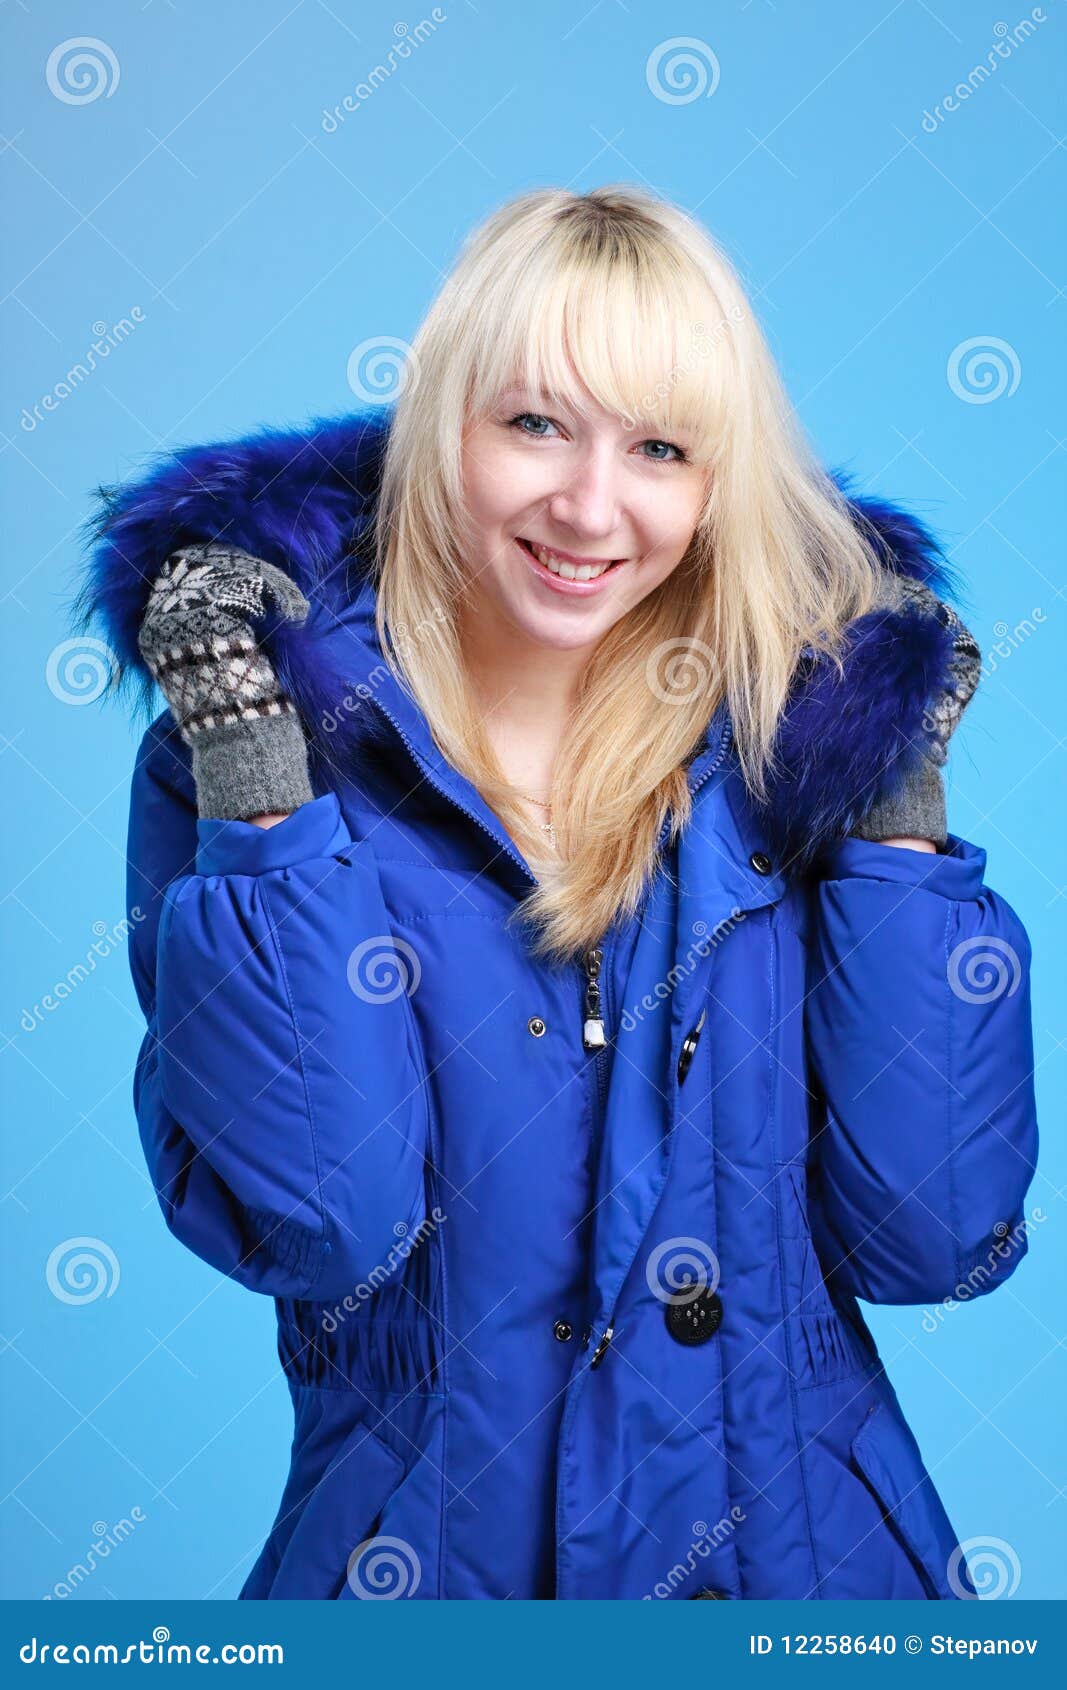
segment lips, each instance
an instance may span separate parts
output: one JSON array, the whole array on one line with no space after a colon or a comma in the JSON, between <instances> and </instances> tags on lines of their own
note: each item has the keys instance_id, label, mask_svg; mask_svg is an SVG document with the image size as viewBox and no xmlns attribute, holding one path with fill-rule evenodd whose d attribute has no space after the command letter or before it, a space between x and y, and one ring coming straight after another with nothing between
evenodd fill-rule
<instances>
[{"instance_id":1,"label":"lips","mask_svg":"<svg viewBox=\"0 0 1067 1690\"><path fill-rule=\"evenodd\" d=\"M516 535L515 543L526 563L544 589L557 596L579 598L595 596L605 591L608 577L627 564L629 559L614 560L592 578L577 578L558 573L542 562L531 547L531 543ZM566 565L571 568L581 566Z\"/></svg>"},{"instance_id":2,"label":"lips","mask_svg":"<svg viewBox=\"0 0 1067 1690\"><path fill-rule=\"evenodd\" d=\"M542 570L548 568L544 555L548 555L562 570L579 571L584 568L598 571L594 579L624 564L628 559L611 559L576 556L519 536L517 542ZM573 580L573 576L564 575L557 578ZM555 575L556 570L549 570Z\"/></svg>"}]
</instances>

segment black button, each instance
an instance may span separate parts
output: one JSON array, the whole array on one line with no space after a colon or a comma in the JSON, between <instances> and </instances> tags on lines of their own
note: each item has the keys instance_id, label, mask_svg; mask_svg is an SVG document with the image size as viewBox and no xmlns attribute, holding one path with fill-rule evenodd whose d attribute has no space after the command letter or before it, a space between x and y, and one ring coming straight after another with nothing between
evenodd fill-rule
<instances>
[{"instance_id":1,"label":"black button","mask_svg":"<svg viewBox=\"0 0 1067 1690\"><path fill-rule=\"evenodd\" d=\"M705 1590L694 1593L693 1599L729 1599L728 1593L716 1590Z\"/></svg>"},{"instance_id":2,"label":"black button","mask_svg":"<svg viewBox=\"0 0 1067 1690\"><path fill-rule=\"evenodd\" d=\"M553 1335L558 1341L563 1342L570 1340L573 1334L573 1328L571 1324L565 1320L561 1319L557 1319L553 1326Z\"/></svg>"},{"instance_id":3,"label":"black button","mask_svg":"<svg viewBox=\"0 0 1067 1690\"><path fill-rule=\"evenodd\" d=\"M546 1024L542 1017L536 1016L530 1017L527 1024L529 1032L535 1037L543 1037L546 1031Z\"/></svg>"},{"instance_id":4,"label":"black button","mask_svg":"<svg viewBox=\"0 0 1067 1690\"><path fill-rule=\"evenodd\" d=\"M699 1345L709 1340L719 1328L723 1314L722 1302L717 1292L704 1285L698 1291L691 1288L670 1298L665 1306L665 1318L669 1333L678 1342L687 1345Z\"/></svg>"},{"instance_id":5,"label":"black button","mask_svg":"<svg viewBox=\"0 0 1067 1690\"><path fill-rule=\"evenodd\" d=\"M764 852L756 851L750 855L750 866L759 874L765 876L770 875L773 871L773 865L771 859Z\"/></svg>"},{"instance_id":6,"label":"black button","mask_svg":"<svg viewBox=\"0 0 1067 1690\"><path fill-rule=\"evenodd\" d=\"M683 1082L689 1070L706 1016L706 1009L702 1011L698 1021L686 1036L682 1045L677 1066L677 1076L679 1085Z\"/></svg>"}]
</instances>

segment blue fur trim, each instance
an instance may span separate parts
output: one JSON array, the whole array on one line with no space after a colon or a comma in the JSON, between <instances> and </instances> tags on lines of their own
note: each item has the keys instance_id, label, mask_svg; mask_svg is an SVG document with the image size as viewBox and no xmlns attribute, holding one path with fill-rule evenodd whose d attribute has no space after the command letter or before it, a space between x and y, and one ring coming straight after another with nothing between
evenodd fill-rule
<instances>
[{"instance_id":1,"label":"blue fur trim","mask_svg":"<svg viewBox=\"0 0 1067 1690\"><path fill-rule=\"evenodd\" d=\"M780 724L776 750L777 771L769 783L768 800L760 815L770 845L784 869L795 871L806 866L825 843L850 830L877 800L898 792L924 754L929 736L923 721L928 700L945 682L953 649L953 634L936 618L908 610L888 615L883 611L862 616L849 625L841 674L824 658L804 665Z\"/></svg>"}]
</instances>

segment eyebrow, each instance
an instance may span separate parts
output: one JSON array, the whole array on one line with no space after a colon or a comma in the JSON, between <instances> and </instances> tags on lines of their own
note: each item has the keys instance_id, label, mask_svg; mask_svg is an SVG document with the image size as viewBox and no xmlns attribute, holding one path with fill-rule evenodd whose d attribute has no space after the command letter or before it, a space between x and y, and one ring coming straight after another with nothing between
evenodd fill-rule
<instances>
[{"instance_id":1,"label":"eyebrow","mask_svg":"<svg viewBox=\"0 0 1067 1690\"><path fill-rule=\"evenodd\" d=\"M521 383L514 383L505 388L498 394L495 404L501 405L521 397L530 397L533 403L550 405L558 403L562 405L568 404L564 397L556 399L541 389L530 389ZM679 427L673 431L674 437L691 445L697 439L693 429ZM633 428L624 432L631 433L639 433L641 424Z\"/></svg>"},{"instance_id":2,"label":"eyebrow","mask_svg":"<svg viewBox=\"0 0 1067 1690\"><path fill-rule=\"evenodd\" d=\"M499 393L495 402L497 405L526 398L531 404L548 407L558 406L572 410L579 414L583 413L583 407L578 401L565 395L554 395L541 388L529 388L521 382L508 386Z\"/></svg>"}]
</instances>

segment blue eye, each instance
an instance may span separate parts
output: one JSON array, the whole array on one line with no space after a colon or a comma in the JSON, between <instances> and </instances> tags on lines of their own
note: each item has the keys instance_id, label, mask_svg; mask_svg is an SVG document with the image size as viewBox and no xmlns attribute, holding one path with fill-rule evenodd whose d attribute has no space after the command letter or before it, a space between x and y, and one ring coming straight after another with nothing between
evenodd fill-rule
<instances>
[{"instance_id":1,"label":"blue eye","mask_svg":"<svg viewBox=\"0 0 1067 1690\"><path fill-rule=\"evenodd\" d=\"M531 430L523 426L528 421L539 422L551 428L556 426L541 413L521 412L509 419L507 426L527 435L531 438L548 438L548 434L541 430ZM651 439L640 443L642 447L654 446L665 447L668 452L676 454L673 458L662 456L649 457L649 462L668 463L672 462L685 463L689 461L688 456L683 448L665 440Z\"/></svg>"},{"instance_id":2,"label":"blue eye","mask_svg":"<svg viewBox=\"0 0 1067 1690\"><path fill-rule=\"evenodd\" d=\"M555 428L555 423L550 423L550 419L537 411L520 411L507 426L516 429L521 434L527 434L532 439L548 439L548 434L544 433L543 429L533 429L523 428L523 423L541 423L548 424L548 428Z\"/></svg>"},{"instance_id":3,"label":"blue eye","mask_svg":"<svg viewBox=\"0 0 1067 1690\"><path fill-rule=\"evenodd\" d=\"M520 432L531 432L521 426L526 420L530 419L544 423L547 423L549 419L538 413L523 412L510 419L508 426L515 428ZM546 437L539 433L533 437Z\"/></svg>"},{"instance_id":4,"label":"blue eye","mask_svg":"<svg viewBox=\"0 0 1067 1690\"><path fill-rule=\"evenodd\" d=\"M675 459L670 459L659 457L652 460L658 462L688 462L687 455L683 449L669 442L657 439L644 442L641 445L664 446L670 451L676 454Z\"/></svg>"}]
</instances>

